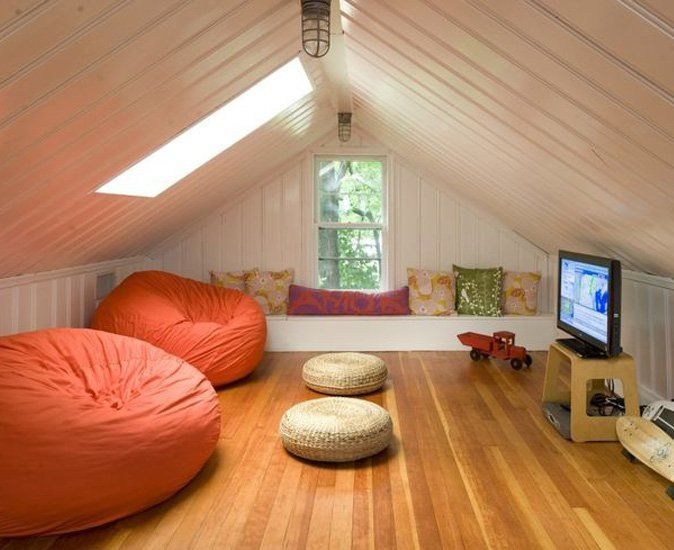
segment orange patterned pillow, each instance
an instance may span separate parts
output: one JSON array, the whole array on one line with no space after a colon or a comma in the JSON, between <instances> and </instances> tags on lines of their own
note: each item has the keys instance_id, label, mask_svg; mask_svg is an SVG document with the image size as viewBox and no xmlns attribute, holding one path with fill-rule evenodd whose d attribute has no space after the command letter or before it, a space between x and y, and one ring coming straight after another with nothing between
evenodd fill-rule
<instances>
[{"instance_id":1,"label":"orange patterned pillow","mask_svg":"<svg viewBox=\"0 0 674 550\"><path fill-rule=\"evenodd\" d=\"M262 308L264 313L270 315L285 315L287 312L289 288L293 281L294 271L292 268L278 272L262 271L255 269L247 273L245 278L246 292L258 302Z\"/></svg>"},{"instance_id":2,"label":"orange patterned pillow","mask_svg":"<svg viewBox=\"0 0 674 550\"><path fill-rule=\"evenodd\" d=\"M246 275L253 270L241 270L243 271L226 272L210 271L210 283L215 286L239 290L242 292L246 292L245 281Z\"/></svg>"},{"instance_id":3,"label":"orange patterned pillow","mask_svg":"<svg viewBox=\"0 0 674 550\"><path fill-rule=\"evenodd\" d=\"M455 314L455 278L452 272L422 270L411 268L407 268L409 292L409 303L410 313L414 315L441 316Z\"/></svg>"},{"instance_id":4,"label":"orange patterned pillow","mask_svg":"<svg viewBox=\"0 0 674 550\"><path fill-rule=\"evenodd\" d=\"M516 272L506 271L504 276L503 285L503 314L530 315L536 315L538 311L538 290L541 277L540 273L528 272Z\"/></svg>"}]
</instances>

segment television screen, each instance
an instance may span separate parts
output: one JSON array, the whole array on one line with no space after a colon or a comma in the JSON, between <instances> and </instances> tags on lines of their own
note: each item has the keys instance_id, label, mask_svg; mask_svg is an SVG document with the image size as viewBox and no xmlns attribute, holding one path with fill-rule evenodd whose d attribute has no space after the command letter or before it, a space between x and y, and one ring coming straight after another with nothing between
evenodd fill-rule
<instances>
[{"instance_id":1,"label":"television screen","mask_svg":"<svg viewBox=\"0 0 674 550\"><path fill-rule=\"evenodd\" d=\"M581 355L585 354L589 356L597 354L612 356L620 354L620 314L621 268L619 261L611 259L564 251L559 251L558 327L576 338L573 340L559 340Z\"/></svg>"},{"instance_id":2,"label":"television screen","mask_svg":"<svg viewBox=\"0 0 674 550\"><path fill-rule=\"evenodd\" d=\"M561 264L560 283L561 287L560 320L582 332L587 334L605 344L608 343L608 294L609 271L608 267L600 266L569 259L562 259Z\"/></svg>"}]
</instances>

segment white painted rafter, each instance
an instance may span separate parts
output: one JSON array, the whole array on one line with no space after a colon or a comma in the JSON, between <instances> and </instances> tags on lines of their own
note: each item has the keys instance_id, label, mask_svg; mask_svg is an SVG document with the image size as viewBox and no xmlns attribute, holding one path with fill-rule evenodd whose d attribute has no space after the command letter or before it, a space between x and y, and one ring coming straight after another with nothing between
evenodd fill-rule
<instances>
[{"instance_id":1,"label":"white painted rafter","mask_svg":"<svg viewBox=\"0 0 674 550\"><path fill-rule=\"evenodd\" d=\"M332 105L339 112L352 112L352 97L348 71L344 31L342 27L341 14L341 0L331 0L331 41L330 50L321 60L321 65L329 87Z\"/></svg>"}]
</instances>

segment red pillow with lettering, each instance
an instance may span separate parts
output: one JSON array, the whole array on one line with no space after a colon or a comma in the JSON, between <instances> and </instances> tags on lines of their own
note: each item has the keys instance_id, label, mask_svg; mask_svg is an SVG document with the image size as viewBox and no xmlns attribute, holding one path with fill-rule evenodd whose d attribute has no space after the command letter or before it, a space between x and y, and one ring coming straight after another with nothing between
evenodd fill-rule
<instances>
[{"instance_id":1,"label":"red pillow with lettering","mask_svg":"<svg viewBox=\"0 0 674 550\"><path fill-rule=\"evenodd\" d=\"M289 291L288 315L356 315L366 316L389 315L409 315L409 288L405 286L397 290L375 293L317 289L295 285L291 285Z\"/></svg>"}]
</instances>

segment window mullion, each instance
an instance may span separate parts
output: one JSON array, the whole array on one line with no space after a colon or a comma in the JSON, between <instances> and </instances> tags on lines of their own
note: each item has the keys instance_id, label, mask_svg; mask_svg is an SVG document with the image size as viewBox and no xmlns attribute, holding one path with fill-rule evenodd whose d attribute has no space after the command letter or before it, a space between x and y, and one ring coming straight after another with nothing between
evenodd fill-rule
<instances>
[{"instance_id":1,"label":"window mullion","mask_svg":"<svg viewBox=\"0 0 674 550\"><path fill-rule=\"evenodd\" d=\"M330 257L318 256L318 260L341 261L380 261L384 258L378 257L346 257L348 256L340 257Z\"/></svg>"},{"instance_id":2,"label":"window mullion","mask_svg":"<svg viewBox=\"0 0 674 550\"><path fill-rule=\"evenodd\" d=\"M362 229L366 230L377 229L382 230L384 226L380 223L361 223L339 222L317 222L316 225L319 229L323 228L328 229Z\"/></svg>"}]
</instances>

